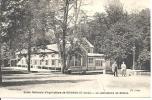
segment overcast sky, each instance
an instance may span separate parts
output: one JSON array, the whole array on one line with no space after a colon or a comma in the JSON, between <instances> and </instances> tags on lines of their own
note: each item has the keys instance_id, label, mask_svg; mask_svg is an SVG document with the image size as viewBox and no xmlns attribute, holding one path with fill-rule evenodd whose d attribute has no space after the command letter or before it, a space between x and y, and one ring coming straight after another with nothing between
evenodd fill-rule
<instances>
[{"instance_id":1,"label":"overcast sky","mask_svg":"<svg viewBox=\"0 0 152 100\"><path fill-rule=\"evenodd\" d=\"M127 12L132 12L137 10L138 11L139 11L145 8L150 8L150 0L120 0L124 5L125 10L129 11ZM96 12L104 12L104 7L106 4L108 0L84 0L86 1L88 5L84 6L83 7L84 10L88 12L87 13L88 15L92 15Z\"/></svg>"}]
</instances>

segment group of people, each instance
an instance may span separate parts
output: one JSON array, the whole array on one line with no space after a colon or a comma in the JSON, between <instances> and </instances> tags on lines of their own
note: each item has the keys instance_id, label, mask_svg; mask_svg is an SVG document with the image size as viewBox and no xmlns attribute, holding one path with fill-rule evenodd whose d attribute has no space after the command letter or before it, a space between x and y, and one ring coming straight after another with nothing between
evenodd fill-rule
<instances>
[{"instance_id":1,"label":"group of people","mask_svg":"<svg viewBox=\"0 0 152 100\"><path fill-rule=\"evenodd\" d=\"M116 62L115 61L112 65L112 71L114 76L118 77L118 66ZM126 64L123 62L121 65L121 72L122 76L126 76Z\"/></svg>"}]
</instances>

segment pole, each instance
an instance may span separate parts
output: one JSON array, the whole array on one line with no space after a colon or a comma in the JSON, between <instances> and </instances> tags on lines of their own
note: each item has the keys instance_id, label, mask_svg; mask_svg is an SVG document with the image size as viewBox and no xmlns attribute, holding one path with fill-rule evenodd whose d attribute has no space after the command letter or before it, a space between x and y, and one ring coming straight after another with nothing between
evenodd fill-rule
<instances>
[{"instance_id":1,"label":"pole","mask_svg":"<svg viewBox=\"0 0 152 100\"><path fill-rule=\"evenodd\" d=\"M131 69L135 70L135 50L136 48L134 44L133 51L133 68Z\"/></svg>"},{"instance_id":2,"label":"pole","mask_svg":"<svg viewBox=\"0 0 152 100\"><path fill-rule=\"evenodd\" d=\"M63 47L63 51L61 52L63 52L62 57L63 55L63 64L62 73L66 72L65 71L66 65L66 61L65 48L66 43L65 38L67 30L67 24L68 12L69 4L69 0L65 0L64 14L63 27L63 34L62 39L63 37L63 44L62 42Z\"/></svg>"}]
</instances>

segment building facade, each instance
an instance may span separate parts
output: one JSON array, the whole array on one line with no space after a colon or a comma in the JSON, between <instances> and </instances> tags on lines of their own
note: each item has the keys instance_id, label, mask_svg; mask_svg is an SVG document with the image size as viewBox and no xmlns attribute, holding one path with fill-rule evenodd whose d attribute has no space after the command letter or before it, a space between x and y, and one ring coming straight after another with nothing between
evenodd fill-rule
<instances>
[{"instance_id":1,"label":"building facade","mask_svg":"<svg viewBox=\"0 0 152 100\"><path fill-rule=\"evenodd\" d=\"M70 61L68 64L68 70L70 70L74 72L94 71L101 71L107 68L108 67L110 67L110 61L105 61L105 59L104 54L102 54L94 53L94 47L86 38L82 38L82 39L78 41L80 49L80 52L76 54L72 55L71 59L68 61ZM62 67L62 63L61 58L59 54L59 50L57 44L50 44L52 45L47 45L47 48L45 49L36 49L36 52L34 52L35 50L35 48L32 48L31 59L30 64L31 62L31 71L61 71ZM22 50L21 52L16 53L16 59L12 60L11 62L11 66L16 69L27 70L27 52L26 50Z\"/></svg>"},{"instance_id":2,"label":"building facade","mask_svg":"<svg viewBox=\"0 0 152 100\"><path fill-rule=\"evenodd\" d=\"M80 49L79 53L76 54L72 56L72 57L69 69L72 71L76 72L76 71L78 72L95 71L101 72L106 69L110 68L110 61L106 61L105 58L104 54L94 53L94 46L85 38L81 38L83 39L79 40L79 45Z\"/></svg>"},{"instance_id":3,"label":"building facade","mask_svg":"<svg viewBox=\"0 0 152 100\"><path fill-rule=\"evenodd\" d=\"M47 49L40 49L32 48L31 59L30 63L31 65L31 71L50 71L61 70L62 66L61 68L61 59L59 55L59 52L57 48L57 44L50 44L52 45L47 45ZM28 65L27 64L27 51L25 50L20 51L22 52L17 52L16 55L16 59L13 59L11 62L11 66L16 69L25 70L27 70Z\"/></svg>"}]
</instances>

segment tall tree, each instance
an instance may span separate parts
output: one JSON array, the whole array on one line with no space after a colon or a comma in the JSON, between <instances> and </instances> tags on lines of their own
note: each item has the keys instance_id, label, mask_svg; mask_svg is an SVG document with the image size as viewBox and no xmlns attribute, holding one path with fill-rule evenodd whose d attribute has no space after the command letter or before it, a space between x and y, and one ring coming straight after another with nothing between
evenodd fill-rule
<instances>
[{"instance_id":1,"label":"tall tree","mask_svg":"<svg viewBox=\"0 0 152 100\"><path fill-rule=\"evenodd\" d=\"M27 8L26 13L26 17L25 15L26 22L25 24L27 28L26 32L28 33L27 40L28 40L27 44L28 46L27 50L28 48L28 57L27 61L28 67L28 71L30 71L30 66L31 52L32 54L31 48L32 46L44 49L49 42L49 38L45 38L49 35L47 35L50 30L52 30L53 23L54 17L53 19L54 15L54 11L50 9L51 4L50 0L42 0L44 1L36 0L32 0L27 3L26 10Z\"/></svg>"},{"instance_id":2,"label":"tall tree","mask_svg":"<svg viewBox=\"0 0 152 100\"><path fill-rule=\"evenodd\" d=\"M63 61L63 66L62 70L63 74L65 72L66 64L66 56L65 51L66 53L65 45L66 47L66 42L65 37L67 33L67 22L68 16L69 4L69 0L65 0L64 13L63 26L63 31L62 36L63 34L62 40L63 44L62 48L63 46L62 52L63 50L62 55L62 61L63 59L62 63Z\"/></svg>"},{"instance_id":3,"label":"tall tree","mask_svg":"<svg viewBox=\"0 0 152 100\"><path fill-rule=\"evenodd\" d=\"M105 10L107 15L108 21L109 19L109 24L111 24L111 25L115 23L123 18L124 18L124 13L125 15L123 4L119 1L121 0L111 0L111 2L110 0L106 6L105 5Z\"/></svg>"},{"instance_id":4,"label":"tall tree","mask_svg":"<svg viewBox=\"0 0 152 100\"><path fill-rule=\"evenodd\" d=\"M140 69L145 69L150 70L150 52L151 48L150 43L150 9L144 9L140 12L139 13L139 14L137 18L136 19L135 23L138 29L139 31L140 29L141 36L140 43L138 40L138 44L137 53L138 53L137 58L137 62L139 66Z\"/></svg>"},{"instance_id":5,"label":"tall tree","mask_svg":"<svg viewBox=\"0 0 152 100\"><path fill-rule=\"evenodd\" d=\"M2 66L1 62L2 64L1 51L1 44L2 46L1 42L2 44L2 38L1 34L2 32L2 22L1 24L2 20L2 9L1 11L2 4L2 0L0 0L0 87L2 84L2 68L1 64Z\"/></svg>"},{"instance_id":6,"label":"tall tree","mask_svg":"<svg viewBox=\"0 0 152 100\"><path fill-rule=\"evenodd\" d=\"M24 8L26 1L27 0L17 0L19 1L13 0L1 0L0 2L1 6L0 4L1 9L0 10L1 14L0 19L1 29L0 34L1 48L2 46L5 47L0 49L3 51L3 55L1 51L1 56L4 56L2 57L1 58L1 65L3 60L2 58L7 57L5 56L9 54L11 54L6 58L10 59L11 57L12 51L18 50L17 49L20 42L17 40L21 40L20 39L23 33L22 32L24 29L23 22L23 18L25 9ZM8 48L6 49L4 51L4 48ZM7 50L9 51L6 51Z\"/></svg>"}]
</instances>

